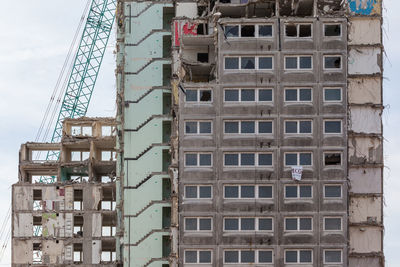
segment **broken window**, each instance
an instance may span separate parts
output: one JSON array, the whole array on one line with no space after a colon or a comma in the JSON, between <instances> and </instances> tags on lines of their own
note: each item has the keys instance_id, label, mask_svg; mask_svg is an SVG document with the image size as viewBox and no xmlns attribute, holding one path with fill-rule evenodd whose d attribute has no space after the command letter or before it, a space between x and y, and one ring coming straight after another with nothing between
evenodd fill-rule
<instances>
[{"instance_id":1,"label":"broken window","mask_svg":"<svg viewBox=\"0 0 400 267\"><path fill-rule=\"evenodd\" d=\"M81 237L83 236L83 228L84 220L83 216L79 215L74 215L73 222L74 223L73 232L74 236Z\"/></svg>"},{"instance_id":2,"label":"broken window","mask_svg":"<svg viewBox=\"0 0 400 267\"><path fill-rule=\"evenodd\" d=\"M341 36L341 24L325 24L324 27L324 36L329 37Z\"/></svg>"},{"instance_id":3,"label":"broken window","mask_svg":"<svg viewBox=\"0 0 400 267\"><path fill-rule=\"evenodd\" d=\"M241 28L241 37L255 37L255 26L253 25L242 25Z\"/></svg>"},{"instance_id":4,"label":"broken window","mask_svg":"<svg viewBox=\"0 0 400 267\"><path fill-rule=\"evenodd\" d=\"M324 197L327 198L341 198L342 196L342 189L341 185L325 185L324 188Z\"/></svg>"},{"instance_id":5,"label":"broken window","mask_svg":"<svg viewBox=\"0 0 400 267\"><path fill-rule=\"evenodd\" d=\"M83 190L79 189L74 189L74 210L82 210L83 206Z\"/></svg>"},{"instance_id":6,"label":"broken window","mask_svg":"<svg viewBox=\"0 0 400 267\"><path fill-rule=\"evenodd\" d=\"M306 250L301 249L297 250L285 250L285 263L312 263L312 250Z\"/></svg>"},{"instance_id":7,"label":"broken window","mask_svg":"<svg viewBox=\"0 0 400 267\"><path fill-rule=\"evenodd\" d=\"M92 126L87 126L77 125L73 125L75 126L71 126L71 135L74 136L91 136L92 134Z\"/></svg>"},{"instance_id":8,"label":"broken window","mask_svg":"<svg viewBox=\"0 0 400 267\"><path fill-rule=\"evenodd\" d=\"M310 120L299 120L297 121L285 121L285 133L303 134L312 133L312 121Z\"/></svg>"},{"instance_id":9,"label":"broken window","mask_svg":"<svg viewBox=\"0 0 400 267\"><path fill-rule=\"evenodd\" d=\"M212 251L208 250L185 250L184 255L184 262L187 263L211 263L212 253Z\"/></svg>"},{"instance_id":10,"label":"broken window","mask_svg":"<svg viewBox=\"0 0 400 267\"><path fill-rule=\"evenodd\" d=\"M101 176L101 183L111 183L113 180L111 176Z\"/></svg>"},{"instance_id":11,"label":"broken window","mask_svg":"<svg viewBox=\"0 0 400 267\"><path fill-rule=\"evenodd\" d=\"M101 153L101 161L115 161L116 159L116 152L114 151L108 151L102 150Z\"/></svg>"},{"instance_id":12,"label":"broken window","mask_svg":"<svg viewBox=\"0 0 400 267\"><path fill-rule=\"evenodd\" d=\"M71 161L83 161L89 159L90 155L90 152L88 151L71 151Z\"/></svg>"},{"instance_id":13,"label":"broken window","mask_svg":"<svg viewBox=\"0 0 400 267\"><path fill-rule=\"evenodd\" d=\"M101 132L102 136L111 136L116 134L116 128L115 126L103 125L101 127Z\"/></svg>"},{"instance_id":14,"label":"broken window","mask_svg":"<svg viewBox=\"0 0 400 267\"><path fill-rule=\"evenodd\" d=\"M89 177L87 176L70 176L70 180L73 182L79 182L79 183L83 182L87 182L89 181Z\"/></svg>"},{"instance_id":15,"label":"broken window","mask_svg":"<svg viewBox=\"0 0 400 267\"><path fill-rule=\"evenodd\" d=\"M286 185L285 188L285 198L290 199L297 199L308 198L312 198L312 186L310 185Z\"/></svg>"},{"instance_id":16,"label":"broken window","mask_svg":"<svg viewBox=\"0 0 400 267\"><path fill-rule=\"evenodd\" d=\"M83 259L83 251L82 244L80 243L77 243L73 244L73 260L75 264L77 264L82 263Z\"/></svg>"},{"instance_id":17,"label":"broken window","mask_svg":"<svg viewBox=\"0 0 400 267\"><path fill-rule=\"evenodd\" d=\"M341 90L342 92L341 88L324 88L324 101L327 102L338 102L342 101L342 97Z\"/></svg>"},{"instance_id":18,"label":"broken window","mask_svg":"<svg viewBox=\"0 0 400 267\"><path fill-rule=\"evenodd\" d=\"M225 36L228 37L239 37L239 27L238 25L232 26L227 25L226 27L225 25Z\"/></svg>"},{"instance_id":19,"label":"broken window","mask_svg":"<svg viewBox=\"0 0 400 267\"><path fill-rule=\"evenodd\" d=\"M285 153L285 166L298 166L296 165L305 166L311 166L312 164L312 153L305 153L299 152L301 153Z\"/></svg>"},{"instance_id":20,"label":"broken window","mask_svg":"<svg viewBox=\"0 0 400 267\"><path fill-rule=\"evenodd\" d=\"M255 69L255 57L241 57L241 69Z\"/></svg>"},{"instance_id":21,"label":"broken window","mask_svg":"<svg viewBox=\"0 0 400 267\"><path fill-rule=\"evenodd\" d=\"M32 150L31 152L31 156L30 160L36 163L40 163L48 161L57 161L58 159L58 157L54 157L51 155L57 155L61 152L58 150Z\"/></svg>"},{"instance_id":22,"label":"broken window","mask_svg":"<svg viewBox=\"0 0 400 267\"><path fill-rule=\"evenodd\" d=\"M324 250L324 263L329 264L338 264L342 263L342 251L340 250Z\"/></svg>"},{"instance_id":23,"label":"broken window","mask_svg":"<svg viewBox=\"0 0 400 267\"><path fill-rule=\"evenodd\" d=\"M33 189L33 209L34 211L38 211L43 210L42 189Z\"/></svg>"},{"instance_id":24,"label":"broken window","mask_svg":"<svg viewBox=\"0 0 400 267\"><path fill-rule=\"evenodd\" d=\"M40 216L33 216L33 236L42 236L42 217Z\"/></svg>"},{"instance_id":25,"label":"broken window","mask_svg":"<svg viewBox=\"0 0 400 267\"><path fill-rule=\"evenodd\" d=\"M285 69L288 70L308 70L312 69L312 56L285 56Z\"/></svg>"},{"instance_id":26,"label":"broken window","mask_svg":"<svg viewBox=\"0 0 400 267\"><path fill-rule=\"evenodd\" d=\"M341 231L342 229L342 218L340 217L325 217L324 220L324 230L327 231Z\"/></svg>"},{"instance_id":27,"label":"broken window","mask_svg":"<svg viewBox=\"0 0 400 267\"><path fill-rule=\"evenodd\" d=\"M340 120L325 120L324 123L324 133L327 134L340 134L342 131L342 124Z\"/></svg>"},{"instance_id":28,"label":"broken window","mask_svg":"<svg viewBox=\"0 0 400 267\"><path fill-rule=\"evenodd\" d=\"M341 69L341 56L324 56L324 69Z\"/></svg>"},{"instance_id":29,"label":"broken window","mask_svg":"<svg viewBox=\"0 0 400 267\"><path fill-rule=\"evenodd\" d=\"M286 37L299 38L308 38L312 37L312 24L286 24L285 27L285 33Z\"/></svg>"},{"instance_id":30,"label":"broken window","mask_svg":"<svg viewBox=\"0 0 400 267\"><path fill-rule=\"evenodd\" d=\"M42 247L41 243L33 243L33 263L36 264L42 264Z\"/></svg>"},{"instance_id":31,"label":"broken window","mask_svg":"<svg viewBox=\"0 0 400 267\"><path fill-rule=\"evenodd\" d=\"M297 88L295 89L285 89L285 102L311 102L312 100L312 89L310 88Z\"/></svg>"},{"instance_id":32,"label":"broken window","mask_svg":"<svg viewBox=\"0 0 400 267\"><path fill-rule=\"evenodd\" d=\"M341 165L341 153L324 153L324 164L327 166L337 165Z\"/></svg>"},{"instance_id":33,"label":"broken window","mask_svg":"<svg viewBox=\"0 0 400 267\"><path fill-rule=\"evenodd\" d=\"M198 102L203 103L208 102L212 102L212 94L211 90L199 90L187 89L186 92L186 102Z\"/></svg>"}]
</instances>

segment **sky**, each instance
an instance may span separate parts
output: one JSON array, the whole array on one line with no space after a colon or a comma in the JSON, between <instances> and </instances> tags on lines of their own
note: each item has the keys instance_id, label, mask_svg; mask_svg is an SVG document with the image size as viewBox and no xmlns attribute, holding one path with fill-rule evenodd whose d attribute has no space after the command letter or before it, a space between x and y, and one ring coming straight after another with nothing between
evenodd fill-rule
<instances>
[{"instance_id":1,"label":"sky","mask_svg":"<svg viewBox=\"0 0 400 267\"><path fill-rule=\"evenodd\" d=\"M1 172L0 201L0 226L2 225L11 204L11 185L18 181L18 152L21 144L30 141L34 141L49 101L86 2L82 0L25 0L11 1L1 0L0 19L0 168ZM400 16L396 15L400 8L400 0L384 0L383 20L383 33L385 49L384 66L384 110L383 114L385 174L384 181L385 201L384 216L385 230L384 245L387 267L400 267L400 226L400 163L400 107L398 103L400 98L399 86L400 82L400 49L398 49L400 41ZM114 46L115 42L114 37L109 43L92 99L86 116L115 116L116 111L115 98L116 87L114 74L115 64ZM0 266L11 266L10 242L5 242L5 234L10 228L10 220L4 229L0 228ZM8 243L5 253L1 256L1 248Z\"/></svg>"}]
</instances>

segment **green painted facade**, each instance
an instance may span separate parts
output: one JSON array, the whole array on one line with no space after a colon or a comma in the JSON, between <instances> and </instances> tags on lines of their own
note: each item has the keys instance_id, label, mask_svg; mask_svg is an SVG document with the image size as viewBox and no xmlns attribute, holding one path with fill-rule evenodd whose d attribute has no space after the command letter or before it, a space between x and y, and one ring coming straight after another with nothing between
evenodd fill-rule
<instances>
[{"instance_id":1,"label":"green painted facade","mask_svg":"<svg viewBox=\"0 0 400 267\"><path fill-rule=\"evenodd\" d=\"M168 173L168 167L170 163L169 142L171 124L170 109L171 101L170 80L170 60L171 34L170 30L173 11L173 4L165 2L125 2L119 1L117 15L118 30L117 41L117 93L118 110L117 119L119 123L118 148L120 152L117 167L119 189L117 194L118 218L117 256L125 266L162 266L167 263L170 249L170 181Z\"/></svg>"}]
</instances>

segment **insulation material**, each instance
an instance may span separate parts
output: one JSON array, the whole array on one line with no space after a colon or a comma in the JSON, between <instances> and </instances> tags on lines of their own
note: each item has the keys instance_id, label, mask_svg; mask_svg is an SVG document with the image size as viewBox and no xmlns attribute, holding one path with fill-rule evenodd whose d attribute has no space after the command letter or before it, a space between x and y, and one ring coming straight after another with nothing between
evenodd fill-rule
<instances>
[{"instance_id":1,"label":"insulation material","mask_svg":"<svg viewBox=\"0 0 400 267\"><path fill-rule=\"evenodd\" d=\"M67 186L69 187L65 187L65 197L64 201L65 205L65 210L73 210L74 200L73 191L73 187L71 186Z\"/></svg>"},{"instance_id":2,"label":"insulation material","mask_svg":"<svg viewBox=\"0 0 400 267\"><path fill-rule=\"evenodd\" d=\"M349 44L353 45L372 44L381 44L381 22L379 18L350 18L349 35Z\"/></svg>"},{"instance_id":3,"label":"insulation material","mask_svg":"<svg viewBox=\"0 0 400 267\"><path fill-rule=\"evenodd\" d=\"M383 150L382 142L380 138L366 137L349 137L349 160L351 164L362 164L366 163L379 164L383 162L382 156L383 154L382 148Z\"/></svg>"},{"instance_id":4,"label":"insulation material","mask_svg":"<svg viewBox=\"0 0 400 267\"><path fill-rule=\"evenodd\" d=\"M13 215L13 236L16 237L32 237L33 233L33 217L31 213L19 213Z\"/></svg>"},{"instance_id":5,"label":"insulation material","mask_svg":"<svg viewBox=\"0 0 400 267\"><path fill-rule=\"evenodd\" d=\"M197 4L196 2L192 3L178 2L176 5L176 17L180 17L195 18L197 17Z\"/></svg>"},{"instance_id":6,"label":"insulation material","mask_svg":"<svg viewBox=\"0 0 400 267\"><path fill-rule=\"evenodd\" d=\"M357 48L351 48L349 52L348 65L348 72L351 76L351 74L374 74L381 73L381 68L380 64L381 60L381 49L374 47L367 47L361 48Z\"/></svg>"},{"instance_id":7,"label":"insulation material","mask_svg":"<svg viewBox=\"0 0 400 267\"><path fill-rule=\"evenodd\" d=\"M100 213L93 213L92 222L92 237L101 237L102 231L102 214Z\"/></svg>"},{"instance_id":8,"label":"insulation material","mask_svg":"<svg viewBox=\"0 0 400 267\"><path fill-rule=\"evenodd\" d=\"M31 187L15 186L14 189L13 195L14 199L13 203L15 212L16 211L23 210L32 210L33 204L33 192Z\"/></svg>"},{"instance_id":9,"label":"insulation material","mask_svg":"<svg viewBox=\"0 0 400 267\"><path fill-rule=\"evenodd\" d=\"M382 201L382 197L356 197L352 196L350 200L349 215L349 219L351 223L367 223L374 224L381 223Z\"/></svg>"},{"instance_id":10,"label":"insulation material","mask_svg":"<svg viewBox=\"0 0 400 267\"><path fill-rule=\"evenodd\" d=\"M101 254L102 250L101 245L101 240L93 240L92 243L92 264L99 264L101 259Z\"/></svg>"},{"instance_id":11,"label":"insulation material","mask_svg":"<svg viewBox=\"0 0 400 267\"><path fill-rule=\"evenodd\" d=\"M365 266L372 267L382 267L381 260L380 258L374 257L350 257L349 260L349 266L354 267L367 267Z\"/></svg>"},{"instance_id":12,"label":"insulation material","mask_svg":"<svg viewBox=\"0 0 400 267\"><path fill-rule=\"evenodd\" d=\"M349 103L356 104L363 104L367 103L376 104L382 104L382 94L381 96L382 88L381 79L372 77L373 78L353 78L349 79L348 90Z\"/></svg>"},{"instance_id":13,"label":"insulation material","mask_svg":"<svg viewBox=\"0 0 400 267\"><path fill-rule=\"evenodd\" d=\"M22 264L25 266L29 264L32 264L33 260L33 245L32 240L17 240L13 239L12 242L12 263L15 264Z\"/></svg>"},{"instance_id":14,"label":"insulation material","mask_svg":"<svg viewBox=\"0 0 400 267\"><path fill-rule=\"evenodd\" d=\"M350 238L350 253L377 253L382 251L382 231L380 227L362 226L349 226Z\"/></svg>"},{"instance_id":15,"label":"insulation material","mask_svg":"<svg viewBox=\"0 0 400 267\"><path fill-rule=\"evenodd\" d=\"M377 194L382 193L382 170L379 168L349 168L349 176L350 184L349 191L353 193L358 193L369 194L373 193Z\"/></svg>"},{"instance_id":16,"label":"insulation material","mask_svg":"<svg viewBox=\"0 0 400 267\"><path fill-rule=\"evenodd\" d=\"M43 240L42 247L43 254L42 255L43 263L46 264L58 264L63 263L63 253L62 255L63 247L63 242L62 240L58 240L57 239L58 243L53 241L54 240Z\"/></svg>"},{"instance_id":17,"label":"insulation material","mask_svg":"<svg viewBox=\"0 0 400 267\"><path fill-rule=\"evenodd\" d=\"M376 109L369 107L350 107L350 121L349 130L358 133L365 133L370 134L374 133L377 134L381 134L381 109Z\"/></svg>"}]
</instances>

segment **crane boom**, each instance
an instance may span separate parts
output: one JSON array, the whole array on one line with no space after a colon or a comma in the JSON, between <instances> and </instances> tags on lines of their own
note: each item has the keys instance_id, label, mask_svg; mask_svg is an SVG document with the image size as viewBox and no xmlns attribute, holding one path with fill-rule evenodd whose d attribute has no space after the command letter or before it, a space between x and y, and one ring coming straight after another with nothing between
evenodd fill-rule
<instances>
[{"instance_id":1,"label":"crane boom","mask_svg":"<svg viewBox=\"0 0 400 267\"><path fill-rule=\"evenodd\" d=\"M85 115L91 99L92 94L110 35L115 17L116 4L116 0L92 0L85 27L83 31L79 46L75 57L64 96L51 140L52 143L59 142L62 136L62 123L64 119L80 117ZM49 152L47 155L47 160L57 160L59 156L59 152Z\"/></svg>"}]
</instances>

